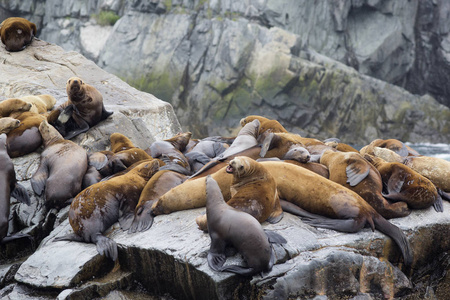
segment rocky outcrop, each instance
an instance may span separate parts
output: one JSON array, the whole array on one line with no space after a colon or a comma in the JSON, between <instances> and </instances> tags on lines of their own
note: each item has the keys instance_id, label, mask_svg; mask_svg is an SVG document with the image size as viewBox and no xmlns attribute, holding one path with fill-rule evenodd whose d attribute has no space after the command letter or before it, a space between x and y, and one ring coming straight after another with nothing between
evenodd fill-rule
<instances>
[{"instance_id":1,"label":"rocky outcrop","mask_svg":"<svg viewBox=\"0 0 450 300\"><path fill-rule=\"evenodd\" d=\"M319 1L255 1L239 2L227 0L118 1L114 0L80 1L66 1L63 5L55 0L29 1L11 1L3 5L3 12L28 16L42 28L40 36L67 49L79 51L108 71L119 76L134 86L172 103L180 122L197 137L216 134L231 135L236 133L238 120L247 114L259 114L278 119L288 129L306 136L321 138L338 137L347 143L364 144L375 138L396 138L411 142L449 142L449 110L435 101L448 105L447 76L447 15L450 8L445 1L366 1L323 0ZM95 16L103 11L112 11L121 18L112 26L103 27L96 25ZM422 97L411 94L386 82L405 87Z\"/></svg>"}]
</instances>

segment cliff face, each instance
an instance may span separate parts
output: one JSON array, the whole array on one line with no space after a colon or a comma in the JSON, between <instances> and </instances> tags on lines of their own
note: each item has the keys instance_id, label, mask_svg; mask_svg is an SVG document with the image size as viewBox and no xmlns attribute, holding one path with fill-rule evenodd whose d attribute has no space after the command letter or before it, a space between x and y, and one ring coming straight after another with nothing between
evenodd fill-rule
<instances>
[{"instance_id":1,"label":"cliff face","mask_svg":"<svg viewBox=\"0 0 450 300\"><path fill-rule=\"evenodd\" d=\"M289 129L303 135L321 138L338 137L349 143L364 144L375 138L395 138L412 142L446 142L450 140L449 109L437 103L449 105L448 74L448 36L450 5L443 1L366 1L323 0L317 1L287 0L283 1L175 0L120 1L116 0L80 1L28 1L1 1L0 16L22 15L37 23L40 30L40 38L80 52L106 70L117 75L134 86L172 103L181 124L197 136L218 134L229 135L236 133L239 119L248 114L260 114L277 119ZM112 26L97 26L98 15L107 10L121 18ZM419 95L430 94L435 97L414 95L389 83L400 85Z\"/></svg>"}]
</instances>

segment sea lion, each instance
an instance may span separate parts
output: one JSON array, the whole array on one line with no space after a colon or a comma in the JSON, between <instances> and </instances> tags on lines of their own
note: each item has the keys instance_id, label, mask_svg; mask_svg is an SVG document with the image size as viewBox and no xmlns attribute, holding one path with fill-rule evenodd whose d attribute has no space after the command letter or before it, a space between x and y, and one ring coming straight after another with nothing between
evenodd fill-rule
<instances>
[{"instance_id":1,"label":"sea lion","mask_svg":"<svg viewBox=\"0 0 450 300\"><path fill-rule=\"evenodd\" d=\"M416 156L420 155L417 151L403 143L402 141L395 139L385 139L387 140L380 139L376 139L371 142L366 150L367 154L372 155L374 154L372 153L371 152L373 147L387 148L388 149L394 152L403 157L410 156Z\"/></svg>"},{"instance_id":2,"label":"sea lion","mask_svg":"<svg viewBox=\"0 0 450 300\"><path fill-rule=\"evenodd\" d=\"M68 240L73 241L92 243L96 244L98 252L105 255L116 262L118 254L117 244L112 240L101 234L118 221L122 229L128 229L134 215L134 210L140 195L147 181L158 171L159 165L158 159L150 162L143 162L126 174L109 180L100 182L93 185L80 192L74 199L70 207L69 214L69 221L74 233L54 239L54 241Z\"/></svg>"},{"instance_id":3,"label":"sea lion","mask_svg":"<svg viewBox=\"0 0 450 300\"><path fill-rule=\"evenodd\" d=\"M383 187L383 183L380 174L377 169L362 157L359 153L351 152L336 152L327 149L323 154L319 162L328 167L329 173L329 179L355 192L371 205L375 210L385 218L390 218L403 217L409 215L410 211L406 203L402 201L390 204L382 195Z\"/></svg>"},{"instance_id":4,"label":"sea lion","mask_svg":"<svg viewBox=\"0 0 450 300\"><path fill-rule=\"evenodd\" d=\"M66 88L68 97L68 101L67 101L49 114L48 119L49 123L55 126L55 127L66 139L70 139L81 133L85 132L95 125L109 117L113 112L106 111L101 93L94 87L86 83L81 79L77 77L72 77L67 81Z\"/></svg>"},{"instance_id":5,"label":"sea lion","mask_svg":"<svg viewBox=\"0 0 450 300\"><path fill-rule=\"evenodd\" d=\"M10 204L10 198L11 196L15 198L19 201L28 205L30 205L30 199L25 188L17 182L13 162L7 153L6 144L7 137L4 133L0 135L0 242L7 236L9 224Z\"/></svg>"},{"instance_id":6,"label":"sea lion","mask_svg":"<svg viewBox=\"0 0 450 300\"><path fill-rule=\"evenodd\" d=\"M40 124L46 119L43 115L27 111L22 113L16 117L21 123L18 127L10 131L8 134L7 146L10 157L19 157L33 152L39 148L42 144L42 138L39 129Z\"/></svg>"},{"instance_id":7,"label":"sea lion","mask_svg":"<svg viewBox=\"0 0 450 300\"><path fill-rule=\"evenodd\" d=\"M36 35L37 31L36 25L26 19L18 17L12 17L4 20L0 25L0 34L2 43L5 44L5 49L12 52L24 50L23 49L32 42L33 37Z\"/></svg>"},{"instance_id":8,"label":"sea lion","mask_svg":"<svg viewBox=\"0 0 450 300\"><path fill-rule=\"evenodd\" d=\"M261 223L267 221L270 223L277 223L282 219L283 215L278 196L276 184L275 180L269 172L261 164L250 158L242 156L238 156L231 160L225 170L228 173L233 175L233 179L230 187L231 195L231 199L227 200L227 204L234 208L247 213L251 215ZM196 218L196 222L201 230L207 231L205 215Z\"/></svg>"},{"instance_id":9,"label":"sea lion","mask_svg":"<svg viewBox=\"0 0 450 300\"><path fill-rule=\"evenodd\" d=\"M12 130L16 128L20 125L20 120L14 119L16 118L7 117L3 117L1 118L0 119L0 134L5 133L7 134L8 133Z\"/></svg>"},{"instance_id":10,"label":"sea lion","mask_svg":"<svg viewBox=\"0 0 450 300\"><path fill-rule=\"evenodd\" d=\"M196 145L192 147L186 152L185 151L185 155L191 152L199 152L205 154L206 156L210 158L214 158L218 156L224 152L229 146L229 145L220 141L206 140L200 140Z\"/></svg>"},{"instance_id":11,"label":"sea lion","mask_svg":"<svg viewBox=\"0 0 450 300\"><path fill-rule=\"evenodd\" d=\"M390 200L397 201L402 201L408 204L409 207L415 209L424 209L433 205L436 211L441 212L443 211L442 200L435 186L430 180L403 164L395 162L393 163L387 162L380 158L367 155L363 157L377 168L380 174L383 182L384 197Z\"/></svg>"},{"instance_id":12,"label":"sea lion","mask_svg":"<svg viewBox=\"0 0 450 300\"><path fill-rule=\"evenodd\" d=\"M195 151L190 151L184 155L186 159L187 159L190 166L190 169L193 174L197 172L212 160L213 159L203 152Z\"/></svg>"},{"instance_id":13,"label":"sea lion","mask_svg":"<svg viewBox=\"0 0 450 300\"><path fill-rule=\"evenodd\" d=\"M0 102L0 118L3 117L10 117L15 118L22 113L28 111L32 108L32 105L29 103L20 99L14 98L10 98L12 99L7 99Z\"/></svg>"},{"instance_id":14,"label":"sea lion","mask_svg":"<svg viewBox=\"0 0 450 300\"><path fill-rule=\"evenodd\" d=\"M45 120L40 124L39 129L43 140L44 150L41 154L41 159L39 167L31 179L32 190L38 195L42 195L45 189L45 204L47 208L61 208L65 206L69 200L78 194L81 190L83 178L87 170L88 162L88 157L85 149L70 140L65 140L59 132Z\"/></svg>"},{"instance_id":15,"label":"sea lion","mask_svg":"<svg viewBox=\"0 0 450 300\"><path fill-rule=\"evenodd\" d=\"M260 122L260 126L258 134L262 135L267 132L267 133L271 132L276 133L288 133L288 131L276 120L272 120L261 116L255 115L250 115L240 120L240 126L244 126L249 123L256 119Z\"/></svg>"},{"instance_id":16,"label":"sea lion","mask_svg":"<svg viewBox=\"0 0 450 300\"><path fill-rule=\"evenodd\" d=\"M110 135L111 150L114 154L108 159L108 165L113 174L124 170L133 164L139 161L153 158L146 151L135 146L129 138L122 134L117 132Z\"/></svg>"},{"instance_id":17,"label":"sea lion","mask_svg":"<svg viewBox=\"0 0 450 300\"><path fill-rule=\"evenodd\" d=\"M304 146L300 138L302 138L298 135L290 133L269 133L264 140L261 148L260 157L276 157L282 159L289 159L296 160L300 162L305 163L309 161L310 157L310 153Z\"/></svg>"},{"instance_id":18,"label":"sea lion","mask_svg":"<svg viewBox=\"0 0 450 300\"><path fill-rule=\"evenodd\" d=\"M329 138L324 141L325 145L330 146L334 148L339 151L344 152L355 152L359 153L359 151L347 144L343 143L337 138Z\"/></svg>"},{"instance_id":19,"label":"sea lion","mask_svg":"<svg viewBox=\"0 0 450 300\"><path fill-rule=\"evenodd\" d=\"M440 189L447 193L450 193L450 161L435 157L423 156L411 156L404 159L404 164L420 174L424 176L430 180Z\"/></svg>"},{"instance_id":20,"label":"sea lion","mask_svg":"<svg viewBox=\"0 0 450 300\"><path fill-rule=\"evenodd\" d=\"M56 99L51 95L47 94L43 94L41 95L31 95L25 96L18 98L20 99L31 104L32 106L31 110L29 111L33 112L41 114L48 112L47 111L52 109L56 103Z\"/></svg>"},{"instance_id":21,"label":"sea lion","mask_svg":"<svg viewBox=\"0 0 450 300\"><path fill-rule=\"evenodd\" d=\"M139 201L135 209L134 218L129 231L131 233L138 231L142 232L148 230L152 225L153 219L150 215L152 205L158 198L173 188L181 184L186 180L187 176L171 170L160 170L147 182L139 198Z\"/></svg>"},{"instance_id":22,"label":"sea lion","mask_svg":"<svg viewBox=\"0 0 450 300\"><path fill-rule=\"evenodd\" d=\"M153 142L148 149L145 150L148 154L154 158L158 158L164 161L165 165L163 169L167 169L176 171L182 173L186 175L190 175L191 171L190 165L188 160L182 152L185 148L189 141L191 136L191 132L184 133L180 133L169 139L158 141Z\"/></svg>"},{"instance_id":23,"label":"sea lion","mask_svg":"<svg viewBox=\"0 0 450 300\"><path fill-rule=\"evenodd\" d=\"M230 272L246 276L250 276L263 272L270 271L275 261L275 257L270 243L284 244L286 241L282 236L274 232L265 232L257 220L248 214L230 206L225 202L217 182L208 175L206 178L206 188L205 192L207 197L206 206L206 212L211 243L207 258L209 266L215 271ZM226 260L225 249L227 245L233 246L243 257L248 266L241 266L235 265L223 266Z\"/></svg>"}]
</instances>

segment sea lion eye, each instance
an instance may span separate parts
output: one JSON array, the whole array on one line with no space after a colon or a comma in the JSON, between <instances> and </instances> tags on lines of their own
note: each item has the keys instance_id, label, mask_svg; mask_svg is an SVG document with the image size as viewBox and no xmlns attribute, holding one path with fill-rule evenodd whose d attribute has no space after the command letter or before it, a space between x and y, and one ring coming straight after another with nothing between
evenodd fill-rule
<instances>
[{"instance_id":1,"label":"sea lion eye","mask_svg":"<svg viewBox=\"0 0 450 300\"><path fill-rule=\"evenodd\" d=\"M239 166L239 169L242 170L244 168L241 164L241 166Z\"/></svg>"},{"instance_id":2,"label":"sea lion eye","mask_svg":"<svg viewBox=\"0 0 450 300\"><path fill-rule=\"evenodd\" d=\"M72 83L71 82L71 80L68 80L68 84Z\"/></svg>"},{"instance_id":3,"label":"sea lion eye","mask_svg":"<svg viewBox=\"0 0 450 300\"><path fill-rule=\"evenodd\" d=\"M79 82L80 82L80 85L84 84L83 83L81 79Z\"/></svg>"}]
</instances>

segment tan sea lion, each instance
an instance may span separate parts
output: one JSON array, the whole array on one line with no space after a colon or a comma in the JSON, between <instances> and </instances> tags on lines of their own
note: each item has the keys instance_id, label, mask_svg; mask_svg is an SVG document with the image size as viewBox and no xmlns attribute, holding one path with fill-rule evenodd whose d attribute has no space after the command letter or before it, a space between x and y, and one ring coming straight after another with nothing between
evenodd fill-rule
<instances>
[{"instance_id":1,"label":"tan sea lion","mask_svg":"<svg viewBox=\"0 0 450 300\"><path fill-rule=\"evenodd\" d=\"M368 145L367 154L372 155L371 150L374 147L386 148L394 152L403 157L409 156L409 155L413 156L417 156L420 155L418 152L402 142L402 141L395 139L387 139L385 140L381 139L378 139L374 140Z\"/></svg>"},{"instance_id":2,"label":"tan sea lion","mask_svg":"<svg viewBox=\"0 0 450 300\"><path fill-rule=\"evenodd\" d=\"M287 241L281 236L274 232L264 231L258 221L248 214L230 206L224 200L217 182L208 175L206 178L206 212L211 243L207 258L209 266L216 271L227 272L231 272L246 276L250 276L263 272L270 271L275 261L275 257L270 243L284 244ZM243 257L248 266L229 265L223 266L226 260L225 249L227 245L234 246Z\"/></svg>"},{"instance_id":3,"label":"tan sea lion","mask_svg":"<svg viewBox=\"0 0 450 300\"><path fill-rule=\"evenodd\" d=\"M124 175L94 184L81 192L74 198L69 211L69 221L74 233L61 237L55 239L54 241L69 240L96 244L98 252L105 255L116 262L118 254L117 244L112 240L101 234L118 221L123 230L129 229L134 214L134 210L143 189L148 180L158 171L159 165L158 159L150 162L144 162L140 164L132 170Z\"/></svg>"},{"instance_id":4,"label":"tan sea lion","mask_svg":"<svg viewBox=\"0 0 450 300\"><path fill-rule=\"evenodd\" d=\"M6 134L0 134L0 241L6 241L3 239L7 236L9 224L10 204L10 198L11 196L15 198L19 201L28 205L30 205L30 199L25 188L17 182L13 162L7 153L6 144L7 137Z\"/></svg>"},{"instance_id":5,"label":"tan sea lion","mask_svg":"<svg viewBox=\"0 0 450 300\"><path fill-rule=\"evenodd\" d=\"M240 120L240 124L242 127L256 119L260 122L259 135L261 135L265 133L265 132L282 133L288 133L288 131L276 120L272 120L261 116L255 115L250 115Z\"/></svg>"},{"instance_id":6,"label":"tan sea lion","mask_svg":"<svg viewBox=\"0 0 450 300\"><path fill-rule=\"evenodd\" d=\"M12 17L4 20L0 25L0 34L2 43L5 44L6 50L13 52L23 50L28 45L32 42L33 37L36 35L37 31L36 25L26 19L18 17Z\"/></svg>"},{"instance_id":7,"label":"tan sea lion","mask_svg":"<svg viewBox=\"0 0 450 300\"><path fill-rule=\"evenodd\" d=\"M18 98L20 99L33 105L30 111L33 112L41 114L48 112L47 111L52 109L56 103L56 99L51 95L47 94L43 94L41 95L31 95L25 96Z\"/></svg>"},{"instance_id":8,"label":"tan sea lion","mask_svg":"<svg viewBox=\"0 0 450 300\"><path fill-rule=\"evenodd\" d=\"M10 117L14 118L24 112L29 111L32 107L33 106L29 103L20 99L12 98L13 99L8 99L1 101L0 102L0 118L3 117Z\"/></svg>"},{"instance_id":9,"label":"tan sea lion","mask_svg":"<svg viewBox=\"0 0 450 300\"><path fill-rule=\"evenodd\" d=\"M329 173L329 179L355 192L371 205L375 210L385 218L390 218L403 217L410 214L407 204L404 202L389 203L382 195L383 185L380 174L377 169L363 158L359 153L351 152L336 152L327 149L323 154L319 162L328 167Z\"/></svg>"},{"instance_id":10,"label":"tan sea lion","mask_svg":"<svg viewBox=\"0 0 450 300\"><path fill-rule=\"evenodd\" d=\"M0 134L5 133L7 134L8 133L12 130L16 128L20 125L20 120L14 119L16 118L7 117L3 117L1 118L0 119Z\"/></svg>"},{"instance_id":11,"label":"tan sea lion","mask_svg":"<svg viewBox=\"0 0 450 300\"><path fill-rule=\"evenodd\" d=\"M8 134L7 146L9 155L12 157L19 157L31 153L38 149L42 144L42 139L41 135L39 131L39 127L42 121L46 120L45 116L27 111L22 113L16 117L21 123L18 127L10 131Z\"/></svg>"},{"instance_id":12,"label":"tan sea lion","mask_svg":"<svg viewBox=\"0 0 450 300\"><path fill-rule=\"evenodd\" d=\"M355 152L359 153L359 151L347 144L341 142L339 139L335 138L330 138L324 141L325 145L330 146L334 148L339 151L344 152Z\"/></svg>"},{"instance_id":13,"label":"tan sea lion","mask_svg":"<svg viewBox=\"0 0 450 300\"><path fill-rule=\"evenodd\" d=\"M95 125L109 117L113 112L106 111L103 101L103 97L99 91L94 87L86 83L81 79L77 77L72 77L67 81L66 88L68 97L68 101L61 105L50 113L48 117L49 123L55 126L60 133L67 139L70 139L81 133L85 132Z\"/></svg>"},{"instance_id":14,"label":"tan sea lion","mask_svg":"<svg viewBox=\"0 0 450 300\"><path fill-rule=\"evenodd\" d=\"M247 213L251 215L261 223L267 221L270 223L277 223L282 219L283 215L278 196L275 180L267 170L261 164L250 158L242 156L238 156L231 160L225 170L228 173L233 175L233 179L230 187L231 195L231 199L226 200L227 204L234 208ZM202 231L207 231L205 216L203 215L196 219L197 224Z\"/></svg>"},{"instance_id":15,"label":"tan sea lion","mask_svg":"<svg viewBox=\"0 0 450 300\"><path fill-rule=\"evenodd\" d=\"M135 214L129 232L133 233L138 231L141 232L148 230L152 225L153 219L150 215L152 206L155 201L164 194L173 188L181 184L186 180L187 176L171 170L160 170L147 182L140 196L139 201L135 209Z\"/></svg>"},{"instance_id":16,"label":"tan sea lion","mask_svg":"<svg viewBox=\"0 0 450 300\"><path fill-rule=\"evenodd\" d=\"M45 120L38 126L43 140L44 150L41 154L41 159L39 167L31 179L31 183L33 190L37 195L41 195L45 190L45 204L47 208L51 208L55 207L60 209L66 205L68 201L78 194L81 190L83 178L87 170L88 162L88 157L85 149L70 140L65 140L59 132Z\"/></svg>"},{"instance_id":17,"label":"tan sea lion","mask_svg":"<svg viewBox=\"0 0 450 300\"><path fill-rule=\"evenodd\" d=\"M382 194L387 199L395 201L402 201L408 204L409 207L415 209L424 209L433 205L436 211L441 212L443 211L442 200L435 186L430 180L403 164L395 162L387 162L380 158L367 155L363 157L376 167L380 174L383 182L385 193Z\"/></svg>"},{"instance_id":18,"label":"tan sea lion","mask_svg":"<svg viewBox=\"0 0 450 300\"><path fill-rule=\"evenodd\" d=\"M310 153L304 146L299 135L290 133L270 133L265 138L261 147L260 157L276 157L280 159L287 159L296 160L300 162L305 163L309 161L310 157Z\"/></svg>"},{"instance_id":19,"label":"tan sea lion","mask_svg":"<svg viewBox=\"0 0 450 300\"><path fill-rule=\"evenodd\" d=\"M450 161L435 157L423 156L418 156L416 157L412 156L408 157L404 160L404 164L420 174L427 178L440 189L447 193L450 193Z\"/></svg>"}]
</instances>

